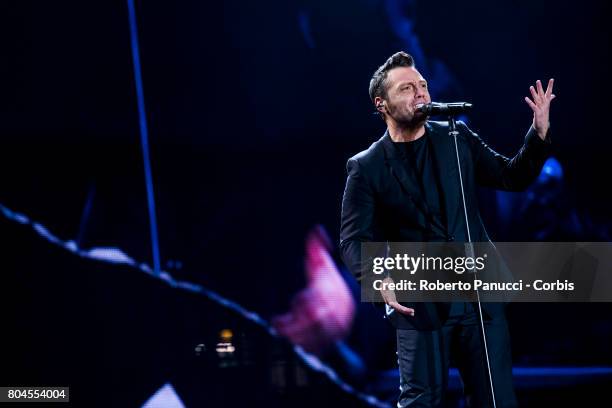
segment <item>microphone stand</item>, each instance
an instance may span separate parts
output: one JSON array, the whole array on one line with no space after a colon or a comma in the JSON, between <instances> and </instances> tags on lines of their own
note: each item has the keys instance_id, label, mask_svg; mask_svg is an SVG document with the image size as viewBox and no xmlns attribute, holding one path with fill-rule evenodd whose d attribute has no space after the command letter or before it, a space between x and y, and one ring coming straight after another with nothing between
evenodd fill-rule
<instances>
[{"instance_id":1,"label":"microphone stand","mask_svg":"<svg viewBox=\"0 0 612 408\"><path fill-rule=\"evenodd\" d=\"M459 133L456 128L456 121L455 116L451 114L448 116L449 130L449 135L453 138L454 142L459 178L461 195L467 232L467 241L465 244L465 248L466 256L474 258L475 254L473 242L471 238L471 234L467 210L464 187L459 153L457 139ZM493 408L496 408L496 401L494 389L491 369L489 357L487 340L485 330L481 303L478 289L476 289L477 302L479 315L479 319L482 335L486 362L490 387L493 404ZM476 273L475 269L472 273Z\"/></svg>"}]
</instances>

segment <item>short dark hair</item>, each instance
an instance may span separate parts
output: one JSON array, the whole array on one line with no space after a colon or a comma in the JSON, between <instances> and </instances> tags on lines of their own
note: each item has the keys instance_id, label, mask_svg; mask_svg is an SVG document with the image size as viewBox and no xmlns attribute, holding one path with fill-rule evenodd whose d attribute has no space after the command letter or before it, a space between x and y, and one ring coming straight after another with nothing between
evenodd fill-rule
<instances>
[{"instance_id":1,"label":"short dark hair","mask_svg":"<svg viewBox=\"0 0 612 408\"><path fill-rule=\"evenodd\" d=\"M369 94L373 103L376 97L386 98L387 94L387 86L386 81L388 73L391 70L398 67L414 67L414 61L413 57L405 52L401 51L394 54L382 65L375 71L370 81L369 88Z\"/></svg>"}]
</instances>

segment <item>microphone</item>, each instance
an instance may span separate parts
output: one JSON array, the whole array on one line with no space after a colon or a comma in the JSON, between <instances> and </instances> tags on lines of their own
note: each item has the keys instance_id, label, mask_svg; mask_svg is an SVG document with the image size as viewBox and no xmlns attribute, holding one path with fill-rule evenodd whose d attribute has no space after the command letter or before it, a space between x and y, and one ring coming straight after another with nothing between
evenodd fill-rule
<instances>
[{"instance_id":1,"label":"microphone","mask_svg":"<svg viewBox=\"0 0 612 408\"><path fill-rule=\"evenodd\" d=\"M467 112L472 108L472 104L465 102L443 103L432 102L428 104L421 104L416 106L416 111L422 113L426 115L455 115Z\"/></svg>"}]
</instances>

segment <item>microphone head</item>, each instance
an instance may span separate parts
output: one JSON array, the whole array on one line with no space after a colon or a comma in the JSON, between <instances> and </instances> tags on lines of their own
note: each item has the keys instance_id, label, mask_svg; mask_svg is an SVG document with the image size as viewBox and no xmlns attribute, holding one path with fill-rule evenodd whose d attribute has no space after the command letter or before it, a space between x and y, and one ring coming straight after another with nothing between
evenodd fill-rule
<instances>
[{"instance_id":1,"label":"microphone head","mask_svg":"<svg viewBox=\"0 0 612 408\"><path fill-rule=\"evenodd\" d=\"M473 107L471 103L464 102L444 103L432 102L428 104L420 104L416 105L416 112L434 116L437 115L455 115L467 112L469 110Z\"/></svg>"},{"instance_id":2,"label":"microphone head","mask_svg":"<svg viewBox=\"0 0 612 408\"><path fill-rule=\"evenodd\" d=\"M421 113L427 115L431 114L433 108L440 104L433 102L430 103L426 104L417 104L416 107L415 112L417 113Z\"/></svg>"}]
</instances>

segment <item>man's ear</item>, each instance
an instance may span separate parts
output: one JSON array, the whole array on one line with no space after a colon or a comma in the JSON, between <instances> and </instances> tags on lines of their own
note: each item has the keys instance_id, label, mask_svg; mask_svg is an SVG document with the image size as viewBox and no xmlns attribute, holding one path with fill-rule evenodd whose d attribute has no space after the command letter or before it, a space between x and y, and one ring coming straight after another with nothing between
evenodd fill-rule
<instances>
[{"instance_id":1,"label":"man's ear","mask_svg":"<svg viewBox=\"0 0 612 408\"><path fill-rule=\"evenodd\" d=\"M381 113L385 111L385 101L380 97L376 97L374 101L375 103L376 109Z\"/></svg>"}]
</instances>

